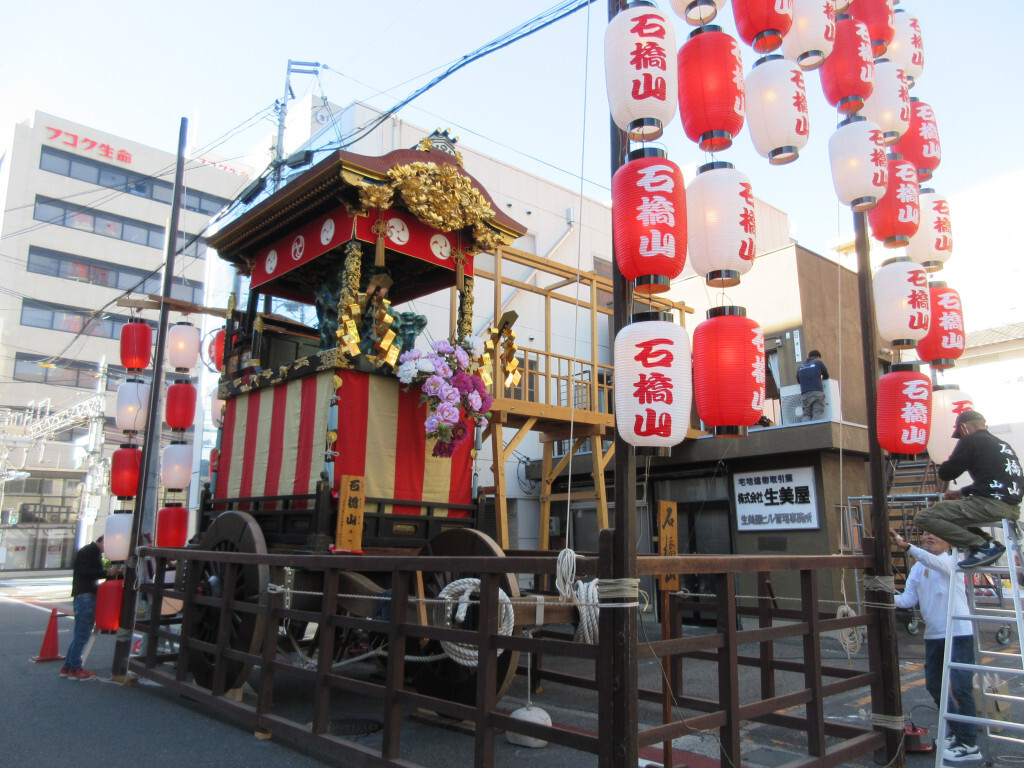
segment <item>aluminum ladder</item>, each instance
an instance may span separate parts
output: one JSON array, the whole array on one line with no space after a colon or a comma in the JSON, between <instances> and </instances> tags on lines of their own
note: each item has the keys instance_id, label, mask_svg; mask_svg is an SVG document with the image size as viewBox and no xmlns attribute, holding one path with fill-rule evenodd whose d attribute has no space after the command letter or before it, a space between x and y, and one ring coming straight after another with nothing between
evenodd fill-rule
<instances>
[{"instance_id":1,"label":"aluminum ladder","mask_svg":"<svg viewBox=\"0 0 1024 768\"><path fill-rule=\"evenodd\" d=\"M988 754L994 741L1024 746L1024 723L990 718L989 711L990 703L1024 704L1024 696L990 692L981 683L978 717L947 713L950 684L950 669L960 669L970 671L978 675L979 684L986 675L998 675L1010 684L1009 690L1017 690L1024 685L1024 660L1021 655L1024 638L1024 620L1021 615L1024 598L1024 558L1021 546L1022 534L1020 522L1003 519L1002 528L1006 548L1005 565L967 569L956 567L951 571L949 590L951 604L957 580L967 578L967 602L970 613L956 616L951 609L947 616L941 695L936 741L936 768L946 765L984 765L981 761L947 763L942 759L949 721L975 723L986 738L979 741L985 761L992 763ZM975 664L951 662L953 625L955 620L966 620L972 623ZM1001 593L998 607L977 604L972 575L980 573L992 574ZM1016 638L1010 637L1005 651L982 649L980 627L996 625L1015 627ZM1008 608L1004 598L1009 591L1012 606ZM954 561L963 556L954 550ZM1003 729L1002 733L992 733L993 728Z\"/></svg>"}]
</instances>

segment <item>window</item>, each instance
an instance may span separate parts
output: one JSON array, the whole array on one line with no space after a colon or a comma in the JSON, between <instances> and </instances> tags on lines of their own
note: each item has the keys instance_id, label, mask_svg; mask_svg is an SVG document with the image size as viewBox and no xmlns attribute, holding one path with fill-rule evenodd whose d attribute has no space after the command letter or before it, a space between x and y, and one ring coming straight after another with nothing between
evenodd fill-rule
<instances>
[{"instance_id":1,"label":"window","mask_svg":"<svg viewBox=\"0 0 1024 768\"><path fill-rule=\"evenodd\" d=\"M145 294L159 294L162 290L162 279L160 274L153 274L144 270L85 258L62 252L30 246L27 265L27 271L35 273L124 290L130 290ZM203 301L203 284L197 281L174 277L172 285L172 297L199 304ZM91 328L88 333L95 335Z\"/></svg>"},{"instance_id":2,"label":"window","mask_svg":"<svg viewBox=\"0 0 1024 768\"><path fill-rule=\"evenodd\" d=\"M97 364L92 362L59 358L55 360L41 355L20 352L16 354L13 378L17 381L52 384L90 390L95 390L98 374ZM107 379L106 391L116 391L118 385L128 372L119 365L109 365L107 371Z\"/></svg>"},{"instance_id":3,"label":"window","mask_svg":"<svg viewBox=\"0 0 1024 768\"><path fill-rule=\"evenodd\" d=\"M165 229L161 226L131 219L114 214L105 213L66 202L37 196L33 217L38 221L65 226L99 235L160 249L164 249L165 241ZM189 243L182 251L184 255L201 259L206 257L207 247L205 239L179 231L178 236L179 243Z\"/></svg>"},{"instance_id":4,"label":"window","mask_svg":"<svg viewBox=\"0 0 1024 768\"><path fill-rule=\"evenodd\" d=\"M88 158L84 158L52 147L42 147L40 161L40 169L159 202L170 204L173 198L173 184ZM224 207L230 204L230 200L198 191L188 190L183 194L183 205L187 210L212 216Z\"/></svg>"},{"instance_id":5,"label":"window","mask_svg":"<svg viewBox=\"0 0 1024 768\"><path fill-rule=\"evenodd\" d=\"M53 304L31 299L22 299L21 325L76 333L83 332L89 335L115 339L119 338L121 328L125 323L130 322L130 318L109 313L99 317L93 317L89 310Z\"/></svg>"}]
</instances>

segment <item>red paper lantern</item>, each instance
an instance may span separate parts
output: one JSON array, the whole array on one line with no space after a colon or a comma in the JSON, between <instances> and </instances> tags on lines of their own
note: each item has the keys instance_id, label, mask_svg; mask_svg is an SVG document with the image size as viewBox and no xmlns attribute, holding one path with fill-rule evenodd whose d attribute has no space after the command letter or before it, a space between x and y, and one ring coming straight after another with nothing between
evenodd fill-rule
<instances>
[{"instance_id":1,"label":"red paper lantern","mask_svg":"<svg viewBox=\"0 0 1024 768\"><path fill-rule=\"evenodd\" d=\"M676 71L673 67L672 57L676 49L674 27L670 18L647 0L637 0L621 11L610 21L605 33L605 60L606 84L611 114L616 125L635 141L653 140L661 136L664 128L674 117L676 109Z\"/></svg>"},{"instance_id":2,"label":"red paper lantern","mask_svg":"<svg viewBox=\"0 0 1024 768\"><path fill-rule=\"evenodd\" d=\"M168 547L175 548L184 547L187 541L188 525L189 514L187 508L180 506L168 506L158 510L156 520L156 538L155 543L157 547Z\"/></svg>"},{"instance_id":3,"label":"red paper lantern","mask_svg":"<svg viewBox=\"0 0 1024 768\"><path fill-rule=\"evenodd\" d=\"M663 150L651 147L646 147L629 153L626 163L617 170L612 180L613 228L616 259L621 275L634 282L634 289L645 294L668 291L670 281L681 273L686 262L687 220L685 186L682 173L676 164L667 159Z\"/></svg>"},{"instance_id":4,"label":"red paper lantern","mask_svg":"<svg viewBox=\"0 0 1024 768\"><path fill-rule=\"evenodd\" d=\"M218 372L222 370L223 366L223 362L226 330L222 328L215 333L208 346L208 355Z\"/></svg>"},{"instance_id":5,"label":"red paper lantern","mask_svg":"<svg viewBox=\"0 0 1024 768\"><path fill-rule=\"evenodd\" d=\"M789 31L793 23L793 0L733 0L733 13L740 39L758 53L768 53L780 47L784 37Z\"/></svg>"},{"instance_id":6,"label":"red paper lantern","mask_svg":"<svg viewBox=\"0 0 1024 768\"><path fill-rule=\"evenodd\" d=\"M678 96L679 110L685 134L704 151L713 152L729 148L744 123L745 92L742 62L738 42L717 26L709 25L693 31L678 52Z\"/></svg>"},{"instance_id":7,"label":"red paper lantern","mask_svg":"<svg viewBox=\"0 0 1024 768\"><path fill-rule=\"evenodd\" d=\"M841 14L836 17L836 40L832 52L819 69L823 91L828 102L843 114L855 113L862 109L864 101L872 94L874 77L874 65L870 42L866 25L850 16Z\"/></svg>"},{"instance_id":8,"label":"red paper lantern","mask_svg":"<svg viewBox=\"0 0 1024 768\"><path fill-rule=\"evenodd\" d=\"M615 377L615 408L617 431L626 442L639 448L668 448L681 442L687 433L692 395L690 345L685 329L679 323L671 322L670 314L653 312L635 315L616 335L614 347Z\"/></svg>"},{"instance_id":9,"label":"red paper lantern","mask_svg":"<svg viewBox=\"0 0 1024 768\"><path fill-rule=\"evenodd\" d=\"M931 321L928 332L917 344L918 357L934 369L941 370L953 367L965 350L965 337L964 320L960 296L955 289L948 287L946 283L936 281L929 284L931 307Z\"/></svg>"},{"instance_id":10,"label":"red paper lantern","mask_svg":"<svg viewBox=\"0 0 1024 768\"><path fill-rule=\"evenodd\" d=\"M920 24L918 18L900 8L895 10L895 35L887 51L887 56L895 62L899 68L903 69L907 77L909 88L913 86L922 73L924 64L923 43Z\"/></svg>"},{"instance_id":11,"label":"red paper lantern","mask_svg":"<svg viewBox=\"0 0 1024 768\"><path fill-rule=\"evenodd\" d=\"M910 162L901 158L898 154L891 154L888 159L888 184L885 194L867 214L872 236L887 248L905 247L917 231L920 223L919 192L916 170Z\"/></svg>"},{"instance_id":12,"label":"red paper lantern","mask_svg":"<svg viewBox=\"0 0 1024 768\"><path fill-rule=\"evenodd\" d=\"M931 422L932 385L928 376L918 371L915 364L893 364L891 372L882 376L878 384L876 422L879 445L885 450L896 455L916 455L926 452Z\"/></svg>"},{"instance_id":13,"label":"red paper lantern","mask_svg":"<svg viewBox=\"0 0 1024 768\"><path fill-rule=\"evenodd\" d=\"M142 370L149 366L152 344L152 329L147 323L139 322L125 323L121 328L120 341L120 358L122 366L127 369L134 371Z\"/></svg>"},{"instance_id":14,"label":"red paper lantern","mask_svg":"<svg viewBox=\"0 0 1024 768\"><path fill-rule=\"evenodd\" d=\"M914 164L921 182L929 181L941 161L941 148L935 115L930 105L915 97L911 97L911 112L910 125L895 146L895 150Z\"/></svg>"},{"instance_id":15,"label":"red paper lantern","mask_svg":"<svg viewBox=\"0 0 1024 768\"><path fill-rule=\"evenodd\" d=\"M884 55L895 34L895 24L893 6L893 0L857 0L851 7L852 15L857 19L863 22L867 27L874 57L880 57Z\"/></svg>"},{"instance_id":16,"label":"red paper lantern","mask_svg":"<svg viewBox=\"0 0 1024 768\"><path fill-rule=\"evenodd\" d=\"M123 580L119 579L105 581L98 585L96 597L95 626L102 631L116 631L119 627L124 585Z\"/></svg>"},{"instance_id":17,"label":"red paper lantern","mask_svg":"<svg viewBox=\"0 0 1024 768\"><path fill-rule=\"evenodd\" d=\"M178 382L168 387L166 402L166 423L171 429L180 430L185 430L193 425L197 401L197 391L195 386L188 382Z\"/></svg>"},{"instance_id":18,"label":"red paper lantern","mask_svg":"<svg viewBox=\"0 0 1024 768\"><path fill-rule=\"evenodd\" d=\"M749 427L754 425L763 415L765 392L765 357L763 331L757 323L747 317L744 307L726 306L708 310L708 319L698 325L693 336L694 390L698 414L703 422L713 428L716 436L745 436Z\"/></svg>"},{"instance_id":19,"label":"red paper lantern","mask_svg":"<svg viewBox=\"0 0 1024 768\"><path fill-rule=\"evenodd\" d=\"M912 260L922 265L929 272L939 271L952 254L953 243L949 205L946 198L931 188L920 188L921 223L917 233L911 239L906 251Z\"/></svg>"},{"instance_id":20,"label":"red paper lantern","mask_svg":"<svg viewBox=\"0 0 1024 768\"><path fill-rule=\"evenodd\" d=\"M132 497L137 494L141 463L141 451L137 446L126 445L114 451L111 462L110 479L110 490L113 495L120 498Z\"/></svg>"}]
</instances>

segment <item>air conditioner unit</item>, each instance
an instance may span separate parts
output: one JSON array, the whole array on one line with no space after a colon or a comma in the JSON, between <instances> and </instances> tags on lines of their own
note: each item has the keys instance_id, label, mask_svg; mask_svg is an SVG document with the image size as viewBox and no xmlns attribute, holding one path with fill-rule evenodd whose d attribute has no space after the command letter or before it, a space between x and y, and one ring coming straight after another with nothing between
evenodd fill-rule
<instances>
[{"instance_id":1,"label":"air conditioner unit","mask_svg":"<svg viewBox=\"0 0 1024 768\"><path fill-rule=\"evenodd\" d=\"M787 386L780 388L782 425L790 425L800 423L803 410L799 384ZM830 421L839 421L840 410L839 406L840 400L839 382L835 379L824 380L825 404L823 420Z\"/></svg>"}]
</instances>

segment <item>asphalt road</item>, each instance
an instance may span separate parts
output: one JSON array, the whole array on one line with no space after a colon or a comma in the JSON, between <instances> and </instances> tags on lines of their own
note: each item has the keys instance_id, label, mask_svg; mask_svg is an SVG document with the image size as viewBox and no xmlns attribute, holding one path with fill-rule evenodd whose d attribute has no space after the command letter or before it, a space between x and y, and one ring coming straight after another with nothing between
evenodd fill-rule
<instances>
[{"instance_id":1,"label":"asphalt road","mask_svg":"<svg viewBox=\"0 0 1024 768\"><path fill-rule=\"evenodd\" d=\"M114 636L99 635L86 664L99 675L90 682L58 678L59 663L32 663L29 659L40 651L52 608L71 614L70 577L66 574L0 574L0 670L4 682L0 699L0 765L5 768L73 766L77 768L105 768L133 763L151 768L262 766L301 768L334 764L297 750L279 740L257 740L247 727L209 714L194 703L147 681L127 687L109 681ZM452 768L472 764L473 736L408 717L403 724L403 758L425 765ZM935 731L937 712L923 685L923 639L901 629L899 639L904 711L916 725ZM743 732L745 768L776 768L806 753L790 731L753 723ZM597 763L589 756L555 747L536 750L513 746L500 737L496 741L496 765L508 766L531 763L538 768L568 768ZM532 697L533 704L546 710L554 721L594 731L599 728L596 712L580 708L575 691L547 683L541 693ZM718 766L718 746L712 734L698 734L674 742L692 768ZM870 717L870 700L862 695L829 698L826 716L865 725ZM1024 765L1024 746L981 742L990 766ZM375 748L380 742L371 716L361 711L357 701L342 706L342 722L370 725L366 733L348 737ZM526 704L526 682L518 677L501 704L510 710ZM846 663L847 655L832 638L822 638L823 654L829 664ZM640 671L641 683L653 686L661 671L654 662L643 662ZM57 621L61 652L70 642L73 620L64 616ZM929 768L934 765L934 753L908 754L909 768ZM641 704L641 719L654 726L661 708ZM863 669L867 655L864 647L847 663ZM649 637L661 636L651 616L642 625ZM641 766L659 759L654 753L642 752ZM1011 682L1011 695L1024 696L1020 682ZM1018 722L1024 722L1024 712L1015 706L1010 715ZM866 760L851 765L868 767L876 764ZM702 684L690 674L691 684ZM710 672L708 686L715 686Z\"/></svg>"}]
</instances>

